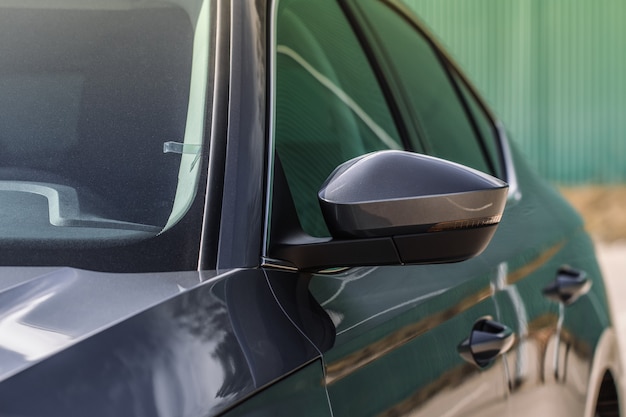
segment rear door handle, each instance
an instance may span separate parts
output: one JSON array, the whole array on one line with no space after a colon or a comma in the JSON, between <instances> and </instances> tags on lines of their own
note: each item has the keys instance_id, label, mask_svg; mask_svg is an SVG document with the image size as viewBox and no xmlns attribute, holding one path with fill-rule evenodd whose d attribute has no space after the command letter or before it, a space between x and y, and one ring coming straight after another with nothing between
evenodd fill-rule
<instances>
[{"instance_id":1,"label":"rear door handle","mask_svg":"<svg viewBox=\"0 0 626 417\"><path fill-rule=\"evenodd\" d=\"M558 269L556 279L543 289L543 295L554 301L563 303L565 305L569 305L575 302L581 296L587 293L591 287L591 282L584 271L575 269L568 266L563 266Z\"/></svg>"},{"instance_id":2,"label":"rear door handle","mask_svg":"<svg viewBox=\"0 0 626 417\"><path fill-rule=\"evenodd\" d=\"M457 350L460 355L464 360L481 368L485 368L489 365L500 355L507 352L513 345L515 341L515 336L513 331L508 327L500 323L495 321L490 317L485 317L478 320L474 325L468 338L463 341L458 345Z\"/></svg>"}]
</instances>

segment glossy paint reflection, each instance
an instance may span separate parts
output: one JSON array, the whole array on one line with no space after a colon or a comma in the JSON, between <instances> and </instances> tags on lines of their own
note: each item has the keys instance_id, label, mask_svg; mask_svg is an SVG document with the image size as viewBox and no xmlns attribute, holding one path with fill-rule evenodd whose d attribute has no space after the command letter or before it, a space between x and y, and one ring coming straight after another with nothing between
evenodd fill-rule
<instances>
[{"instance_id":1,"label":"glossy paint reflection","mask_svg":"<svg viewBox=\"0 0 626 417\"><path fill-rule=\"evenodd\" d=\"M294 326L275 301L262 271L234 271L205 282L106 328L89 338L78 342L49 358L0 383L0 414L18 416L59 415L125 415L148 416L190 416L214 414L318 357L318 351ZM33 392L37 392L37 401L30 401Z\"/></svg>"},{"instance_id":2,"label":"glossy paint reflection","mask_svg":"<svg viewBox=\"0 0 626 417\"><path fill-rule=\"evenodd\" d=\"M553 280L564 262L585 265L592 270L596 281L599 276L596 265L578 254L592 251L587 235L581 231L543 250L528 251L529 255L534 252L534 258L528 257L528 263L510 271L507 263L500 264L498 277L494 283L495 298L499 307L499 317L513 326L520 338L510 354L506 356L512 416L530 415L535 411L558 416L582 415L587 399L591 373L594 350L602 332L609 324L604 304L601 300L602 294L592 290L568 307L541 294L541 290Z\"/></svg>"},{"instance_id":3,"label":"glossy paint reflection","mask_svg":"<svg viewBox=\"0 0 626 417\"><path fill-rule=\"evenodd\" d=\"M214 276L211 272L204 273L192 272L157 274L112 274L92 272L68 268L0 268L0 274L3 278L0 284L0 359L3 365L0 371L0 381L61 350L66 349L80 340L134 314L198 285Z\"/></svg>"},{"instance_id":4,"label":"glossy paint reflection","mask_svg":"<svg viewBox=\"0 0 626 417\"><path fill-rule=\"evenodd\" d=\"M499 359L485 371L464 362L457 351L457 345L469 334L476 319L487 315L496 316L496 307L491 295L489 270L480 261L461 264L451 264L443 268L437 265L406 267L385 267L353 270L333 276L315 276L311 286L313 293L335 320L338 335L334 347L325 353L327 385L334 415L382 415L386 416L409 415L481 415L489 409L503 411L506 406L506 388L503 362Z\"/></svg>"},{"instance_id":5,"label":"glossy paint reflection","mask_svg":"<svg viewBox=\"0 0 626 417\"><path fill-rule=\"evenodd\" d=\"M324 354L327 373L326 381L335 415L527 415L531 407L544 408L546 393L552 400L549 407L556 415L580 415L584 408L594 350L602 332L610 325L599 271L593 256L593 248L576 215L558 195L522 166L523 179L520 186L530 190L507 207L503 221L490 246L479 257L457 264L352 269L332 276L315 275L311 285L314 295L328 312L337 328L337 338L334 347ZM510 352L485 371L478 371L460 362L455 345L466 337L476 319L489 314L516 332L517 341ZM564 308L544 297L541 290L553 280L557 271L564 263L585 270L593 283L590 292L580 297L574 305ZM383 388L385 396L377 395Z\"/></svg>"},{"instance_id":6,"label":"glossy paint reflection","mask_svg":"<svg viewBox=\"0 0 626 417\"><path fill-rule=\"evenodd\" d=\"M46 308L46 303L75 283L76 275L70 272L62 274L56 280L38 280L26 283L16 290L2 292L0 296L0 304L2 308L0 315L0 349L4 356L19 356L26 362L36 361L46 356L50 352L69 344L74 336L52 328L43 327L29 321L29 317L33 316L36 312Z\"/></svg>"}]
</instances>

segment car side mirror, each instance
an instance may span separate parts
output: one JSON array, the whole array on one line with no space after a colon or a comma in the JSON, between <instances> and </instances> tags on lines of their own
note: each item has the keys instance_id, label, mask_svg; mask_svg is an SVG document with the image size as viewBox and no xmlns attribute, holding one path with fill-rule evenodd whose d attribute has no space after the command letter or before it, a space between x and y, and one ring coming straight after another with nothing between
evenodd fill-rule
<instances>
[{"instance_id":1,"label":"car side mirror","mask_svg":"<svg viewBox=\"0 0 626 417\"><path fill-rule=\"evenodd\" d=\"M303 270L318 270L326 268L373 265L443 263L462 261L480 254L486 247L494 234L506 204L508 185L503 181L465 166L437 158L403 151L380 151L358 157L342 164L329 176L319 191L318 198L332 239L305 239L295 233L273 246L273 256Z\"/></svg>"}]
</instances>

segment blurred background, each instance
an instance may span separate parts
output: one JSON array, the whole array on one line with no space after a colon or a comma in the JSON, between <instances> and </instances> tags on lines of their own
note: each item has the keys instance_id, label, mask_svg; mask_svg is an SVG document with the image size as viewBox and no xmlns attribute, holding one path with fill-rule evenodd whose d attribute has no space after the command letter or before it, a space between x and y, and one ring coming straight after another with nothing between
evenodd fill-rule
<instances>
[{"instance_id":1,"label":"blurred background","mask_svg":"<svg viewBox=\"0 0 626 417\"><path fill-rule=\"evenodd\" d=\"M617 261L626 262L626 26L626 1L620 0L404 0L405 4L416 12L461 66L508 129L510 136L541 175L553 182L582 214L600 249L612 253Z\"/></svg>"}]
</instances>

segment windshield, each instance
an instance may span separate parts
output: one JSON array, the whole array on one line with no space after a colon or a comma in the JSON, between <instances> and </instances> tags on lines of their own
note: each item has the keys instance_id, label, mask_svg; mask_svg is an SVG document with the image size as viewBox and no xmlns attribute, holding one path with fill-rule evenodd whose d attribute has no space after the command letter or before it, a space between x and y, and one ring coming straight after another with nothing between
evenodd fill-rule
<instances>
[{"instance_id":1,"label":"windshield","mask_svg":"<svg viewBox=\"0 0 626 417\"><path fill-rule=\"evenodd\" d=\"M172 232L189 211L196 196L206 148L204 141L206 86L209 75L209 4L202 0L151 1L147 0L0 0L0 264L5 265L64 265L106 270L133 270L132 266L96 264L83 257L97 259L96 253L118 247L130 263L139 255L132 250L147 251L137 242L162 238Z\"/></svg>"}]
</instances>

